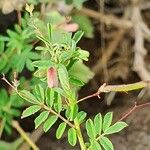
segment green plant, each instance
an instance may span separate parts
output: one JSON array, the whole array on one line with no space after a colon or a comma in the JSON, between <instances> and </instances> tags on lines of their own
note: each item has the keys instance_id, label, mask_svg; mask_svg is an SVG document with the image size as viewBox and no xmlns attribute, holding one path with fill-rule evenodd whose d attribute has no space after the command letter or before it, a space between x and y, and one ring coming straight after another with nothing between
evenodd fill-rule
<instances>
[{"instance_id":1,"label":"green plant","mask_svg":"<svg viewBox=\"0 0 150 150\"><path fill-rule=\"evenodd\" d=\"M101 145L105 149L113 149L113 146L109 139L105 136L114 133L121 131L127 124L123 122L118 122L112 125L112 113L106 114L103 119L100 113L94 117L94 122L90 119L86 120L86 112L79 110L77 94L77 89L84 85L84 81L76 73L73 68L77 65L83 66L83 60L87 61L89 54L87 51L83 50L77 46L78 41L82 38L83 32L79 31L74 34L65 32L50 24L47 25L47 29L42 27L42 29L36 26L35 21L37 20L34 17L30 6L27 6L27 10L29 11L31 16L32 24L38 39L43 42L44 45L36 47L36 50L40 51L41 58L38 60L33 62L33 64L37 69L34 75L40 79L44 83L36 85L32 91L25 90L18 90L17 86L11 85L22 99L24 99L32 105L23 111L22 118L30 116L38 112L40 113L34 120L35 124L35 128L38 128L43 122L43 129L46 133L54 124L58 118L62 120L56 132L56 138L59 139L61 138L66 128L67 128L68 132L68 141L70 145L75 146L78 138L82 150L91 149L89 150L101 149ZM87 133L89 139L87 143L84 142L83 136L80 127L81 123L85 125ZM66 116L62 116L62 112L64 112Z\"/></svg>"},{"instance_id":2,"label":"green plant","mask_svg":"<svg viewBox=\"0 0 150 150\"><path fill-rule=\"evenodd\" d=\"M0 89L0 117L1 121L0 132L0 136L2 133L4 129L7 133L9 133L10 135L11 131L11 123L14 117L20 117L21 113L20 109L19 109L21 105L22 107L23 102L21 98L16 94L15 93L10 96L7 94L6 90L2 89L1 91Z\"/></svg>"},{"instance_id":3,"label":"green plant","mask_svg":"<svg viewBox=\"0 0 150 150\"><path fill-rule=\"evenodd\" d=\"M29 106L22 112L22 118L28 117L38 112L38 116L34 120L36 129L43 124L43 130L47 133L59 118L62 121L59 125L56 134L56 138L59 139L63 136L63 134L67 129L68 137L68 141L70 145L75 146L78 140L82 150L98 150L102 149L109 150L107 149L113 150L114 149L113 145L109 139L108 135L116 133L123 129L128 125L124 122L120 121L112 124L113 113L111 112L107 113L103 118L101 114L97 114L93 119L87 119L87 115L85 111L80 110L78 103L90 97L97 96L102 92L108 92L112 91L121 92L125 92L138 89L147 86L147 82L141 82L129 85L113 86L106 86L105 84L99 88L97 92L79 100L77 94L78 89L84 85L87 81L93 77L93 73L84 65L83 61L88 61L89 54L87 51L80 49L77 45L83 35L83 31L79 31L74 34L63 31L55 21L47 24L43 21L39 19L39 14L33 12L33 6L27 6L26 9L30 14L31 19L28 16L28 25L24 26L24 22L21 26L15 25L16 30L15 32L8 30L8 37L2 37L0 41L1 43L1 57L5 59L4 55L8 57L9 55L5 53L10 53L11 67L6 61L2 67L1 65L1 70L6 73L11 69L20 73L26 64L27 70L34 71L33 73L39 82L28 89L23 87L21 81L19 86L16 81L12 84L7 81L5 77L2 77L22 99L26 100ZM6 92L2 91L1 94L3 96L0 114L0 117L7 121L10 125L13 116L19 115L17 109L14 109L15 105L14 99L10 98L8 105L4 100L8 98ZM83 134L81 130L81 124L85 127L88 139L86 143ZM40 44L34 49L33 41L38 41ZM9 113L4 110L5 106L9 106ZM7 41L6 45L7 49L3 54L5 45L6 40ZM90 34L86 34L90 37L92 36L92 28ZM37 147L32 144L32 148L37 149ZM79 4L84 1L81 0ZM75 3L77 1L71 1ZM83 20L88 21L84 18ZM9 117L10 112L11 116ZM59 19L58 13L57 15Z\"/></svg>"}]
</instances>

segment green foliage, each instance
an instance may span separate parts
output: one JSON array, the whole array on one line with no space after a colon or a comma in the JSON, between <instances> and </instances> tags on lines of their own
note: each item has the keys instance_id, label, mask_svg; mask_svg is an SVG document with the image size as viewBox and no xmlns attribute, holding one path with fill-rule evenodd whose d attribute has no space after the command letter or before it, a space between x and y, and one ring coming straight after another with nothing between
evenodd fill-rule
<instances>
[{"instance_id":1,"label":"green foliage","mask_svg":"<svg viewBox=\"0 0 150 150\"><path fill-rule=\"evenodd\" d=\"M86 122L86 127L87 133L90 139L90 144L88 146L90 150L102 149L101 146L106 150L111 149L109 150L114 150L113 145L106 135L107 135L119 132L126 127L127 127L127 124L124 122L116 122L115 124L111 125L112 123L112 119L113 113L111 112L109 112L102 118L101 114L97 114L94 118L94 121L93 121L90 119L89 118Z\"/></svg>"},{"instance_id":2,"label":"green foliage","mask_svg":"<svg viewBox=\"0 0 150 150\"><path fill-rule=\"evenodd\" d=\"M114 113L110 112L108 113L104 116L103 125L103 130L104 132L108 129L112 122L113 114Z\"/></svg>"},{"instance_id":3,"label":"green foliage","mask_svg":"<svg viewBox=\"0 0 150 150\"><path fill-rule=\"evenodd\" d=\"M70 4L69 5L71 4L75 7L79 9L80 9L85 1L88 1L86 0L65 0L66 4Z\"/></svg>"},{"instance_id":4,"label":"green foliage","mask_svg":"<svg viewBox=\"0 0 150 150\"><path fill-rule=\"evenodd\" d=\"M64 122L60 124L56 132L56 138L59 139L61 138L66 128L66 123Z\"/></svg>"},{"instance_id":5,"label":"green foliage","mask_svg":"<svg viewBox=\"0 0 150 150\"><path fill-rule=\"evenodd\" d=\"M16 85L15 87L16 93L27 102L28 106L22 113L22 118L29 117L34 114L39 115L34 119L35 129L43 124L43 131L48 132L59 118L62 121L59 125L56 131L56 138L60 139L63 135L66 129L67 131L68 141L70 145L75 146L78 138L80 143L82 143L82 134L80 128L81 123L85 127L89 138L88 146L84 146L88 149L93 150L108 149L112 150L113 146L110 140L106 136L120 131L128 125L123 122L117 122L112 125L112 113L107 113L103 118L101 114L96 115L93 120L91 119L86 120L87 113L80 110L78 103L77 90L90 80L95 75L82 61L88 61L89 52L78 47L77 43L81 40L83 33L88 37L93 37L93 30L91 22L87 17L79 16L74 16L74 20L80 20L79 24L82 31L78 31L74 34L66 32L59 28L59 24L65 19L59 13L54 11L50 14L45 14L45 19L43 22L40 18L40 14L32 12L34 7L27 5L26 10L30 13L31 19L27 14L21 21L21 26L15 24L14 30L7 30L7 37L1 36L0 39L0 61L0 71L6 73L9 71L17 71L17 73L21 73L25 67L30 71L34 71L33 74L37 80L32 87L29 83L29 88L25 88L27 86L19 85L16 90ZM0 106L0 117L4 123L5 130L9 130L9 127L13 118L19 116L21 112L17 110L21 105L15 102L18 98L16 95L9 97L4 89L0 94L1 95ZM75 8L80 8L85 0L70 0L65 2L73 5ZM28 0L29 3L36 5L43 2L39 0L38 1ZM57 84L54 84L58 78ZM36 46L32 43L36 42ZM9 59L10 63L7 63ZM45 0L44 3L48 2Z\"/></svg>"},{"instance_id":6,"label":"green foliage","mask_svg":"<svg viewBox=\"0 0 150 150\"><path fill-rule=\"evenodd\" d=\"M97 114L94 119L94 123L96 131L98 134L101 134L102 128L102 115L101 114Z\"/></svg>"},{"instance_id":7,"label":"green foliage","mask_svg":"<svg viewBox=\"0 0 150 150\"><path fill-rule=\"evenodd\" d=\"M96 135L96 131L93 121L90 119L89 118L86 122L86 127L87 133L89 137L89 138L94 139L95 139Z\"/></svg>"},{"instance_id":8,"label":"green foliage","mask_svg":"<svg viewBox=\"0 0 150 150\"><path fill-rule=\"evenodd\" d=\"M75 145L77 141L77 137L76 130L74 128L70 128L68 131L68 141L70 145L75 146Z\"/></svg>"},{"instance_id":9,"label":"green foliage","mask_svg":"<svg viewBox=\"0 0 150 150\"><path fill-rule=\"evenodd\" d=\"M85 121L85 119L87 115L84 111L80 111L77 115L76 118L78 119L79 123L80 124Z\"/></svg>"},{"instance_id":10,"label":"green foliage","mask_svg":"<svg viewBox=\"0 0 150 150\"><path fill-rule=\"evenodd\" d=\"M108 138L103 136L99 141L100 141L100 143L105 150L111 149L109 150L114 150L113 144L112 143Z\"/></svg>"},{"instance_id":11,"label":"green foliage","mask_svg":"<svg viewBox=\"0 0 150 150\"><path fill-rule=\"evenodd\" d=\"M39 54L34 51L33 50L32 42L35 38L35 36L34 32L32 32L30 27L28 25L27 27L27 22L26 20L30 17L27 15L26 14L24 20L22 17L21 22L22 26L19 26L17 23L14 27L14 30L7 29L7 37L1 37L0 40L1 44L2 44L0 49L1 49L0 51L4 53L0 54L0 59L3 63L2 64L4 65L0 65L0 71L6 73L10 70L12 69L14 71L20 72L24 69L25 65L27 69L31 71L35 70L34 69L32 62L32 60L36 60L40 58ZM4 47L6 47L6 50L4 50Z\"/></svg>"},{"instance_id":12,"label":"green foliage","mask_svg":"<svg viewBox=\"0 0 150 150\"><path fill-rule=\"evenodd\" d=\"M2 89L0 91L0 118L2 125L0 127L0 131L3 132L3 128L7 133L11 133L11 123L13 119L20 116L21 112L20 113L20 108L23 104L23 101L22 100L18 95L14 94L13 93L10 97L7 93L6 90Z\"/></svg>"},{"instance_id":13,"label":"green foliage","mask_svg":"<svg viewBox=\"0 0 150 150\"><path fill-rule=\"evenodd\" d=\"M35 128L37 128L48 118L49 112L50 111L45 111L41 112L39 116L34 120L35 124Z\"/></svg>"},{"instance_id":14,"label":"green foliage","mask_svg":"<svg viewBox=\"0 0 150 150\"><path fill-rule=\"evenodd\" d=\"M23 111L21 119L22 118L24 118L34 114L40 110L42 108L38 105L33 105L27 108Z\"/></svg>"},{"instance_id":15,"label":"green foliage","mask_svg":"<svg viewBox=\"0 0 150 150\"><path fill-rule=\"evenodd\" d=\"M58 69L58 74L62 88L66 91L70 89L69 84L69 79L67 70L65 66L61 65L60 65Z\"/></svg>"},{"instance_id":16,"label":"green foliage","mask_svg":"<svg viewBox=\"0 0 150 150\"><path fill-rule=\"evenodd\" d=\"M78 23L80 28L80 30L84 31L84 36L88 38L92 38L94 33L94 29L91 21L87 16L77 15L73 16L73 18L74 22Z\"/></svg>"},{"instance_id":17,"label":"green foliage","mask_svg":"<svg viewBox=\"0 0 150 150\"><path fill-rule=\"evenodd\" d=\"M116 133L120 131L128 125L124 122L116 122L115 124L110 127L106 130L105 129L105 134L108 134L106 135Z\"/></svg>"},{"instance_id":18,"label":"green foliage","mask_svg":"<svg viewBox=\"0 0 150 150\"><path fill-rule=\"evenodd\" d=\"M23 142L24 141L22 137L19 138L14 141L10 143L11 142L6 142L1 140L0 143L0 150L10 150L10 149L14 150L18 150L19 147Z\"/></svg>"},{"instance_id":19,"label":"green foliage","mask_svg":"<svg viewBox=\"0 0 150 150\"><path fill-rule=\"evenodd\" d=\"M57 121L58 117L54 115L52 116L50 116L46 121L44 124L44 127L43 128L46 133L53 125L56 121Z\"/></svg>"}]
</instances>

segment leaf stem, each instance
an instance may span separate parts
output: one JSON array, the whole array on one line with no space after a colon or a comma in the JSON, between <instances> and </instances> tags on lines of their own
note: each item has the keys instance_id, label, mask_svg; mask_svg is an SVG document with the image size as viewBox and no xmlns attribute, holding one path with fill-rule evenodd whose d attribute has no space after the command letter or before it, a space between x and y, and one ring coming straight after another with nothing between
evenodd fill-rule
<instances>
[{"instance_id":1,"label":"leaf stem","mask_svg":"<svg viewBox=\"0 0 150 150\"><path fill-rule=\"evenodd\" d=\"M67 124L72 128L75 128L75 126L70 122L58 113L53 110L45 105L43 105L43 107L44 109L49 111L55 115Z\"/></svg>"},{"instance_id":2,"label":"leaf stem","mask_svg":"<svg viewBox=\"0 0 150 150\"><path fill-rule=\"evenodd\" d=\"M77 103L81 102L87 99L98 96L98 98L100 98L99 95L99 93L95 92L97 93L92 94L78 100Z\"/></svg>"},{"instance_id":3,"label":"leaf stem","mask_svg":"<svg viewBox=\"0 0 150 150\"><path fill-rule=\"evenodd\" d=\"M26 142L31 146L33 150L39 150L39 148L35 145L36 144L32 142L32 141L27 135L24 131L20 126L18 122L16 121L12 121L12 125L19 133Z\"/></svg>"},{"instance_id":4,"label":"leaf stem","mask_svg":"<svg viewBox=\"0 0 150 150\"><path fill-rule=\"evenodd\" d=\"M77 134L77 135L81 149L82 150L87 150L86 146L85 145L81 131L79 124L79 122L76 118L74 121L74 123L76 128Z\"/></svg>"},{"instance_id":5,"label":"leaf stem","mask_svg":"<svg viewBox=\"0 0 150 150\"><path fill-rule=\"evenodd\" d=\"M105 135L104 133L100 135L94 140L96 141L101 140L99 139ZM91 145L90 147L86 150L90 150Z\"/></svg>"},{"instance_id":6,"label":"leaf stem","mask_svg":"<svg viewBox=\"0 0 150 150\"><path fill-rule=\"evenodd\" d=\"M4 128L5 122L6 122L5 118L1 120L0 123L0 138L1 138Z\"/></svg>"}]
</instances>

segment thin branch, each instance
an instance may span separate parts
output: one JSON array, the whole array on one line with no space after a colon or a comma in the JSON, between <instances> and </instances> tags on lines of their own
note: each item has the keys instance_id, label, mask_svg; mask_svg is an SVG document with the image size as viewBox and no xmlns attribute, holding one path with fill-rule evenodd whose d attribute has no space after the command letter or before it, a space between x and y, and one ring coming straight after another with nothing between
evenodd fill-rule
<instances>
[{"instance_id":1,"label":"thin branch","mask_svg":"<svg viewBox=\"0 0 150 150\"><path fill-rule=\"evenodd\" d=\"M44 131L43 130L43 126L41 125L40 127L35 130L29 135L30 139L32 139L32 140L35 144L42 135ZM20 146L18 150L30 150L30 147L27 142L23 142Z\"/></svg>"},{"instance_id":2,"label":"thin branch","mask_svg":"<svg viewBox=\"0 0 150 150\"><path fill-rule=\"evenodd\" d=\"M121 117L122 118L118 120L121 121L125 119L134 112L134 111L143 107L149 106L150 104L150 102L148 102L141 104L137 105L137 103L136 101L134 107L128 110L127 113L126 113Z\"/></svg>"},{"instance_id":3,"label":"thin branch","mask_svg":"<svg viewBox=\"0 0 150 150\"><path fill-rule=\"evenodd\" d=\"M21 26L21 11L19 10L17 10L17 13L18 25Z\"/></svg>"},{"instance_id":4,"label":"thin branch","mask_svg":"<svg viewBox=\"0 0 150 150\"><path fill-rule=\"evenodd\" d=\"M62 116L50 108L45 105L43 105L44 109L48 110L46 111L50 111L50 112L58 117L63 121L70 126L70 127L75 128L74 124L73 124L66 119Z\"/></svg>"},{"instance_id":5,"label":"thin branch","mask_svg":"<svg viewBox=\"0 0 150 150\"><path fill-rule=\"evenodd\" d=\"M33 144L33 142L27 135L24 131L20 126L18 122L16 121L12 121L12 125L19 133L26 142L31 146L33 150L39 150L39 149L35 144L34 142Z\"/></svg>"},{"instance_id":6,"label":"thin branch","mask_svg":"<svg viewBox=\"0 0 150 150\"><path fill-rule=\"evenodd\" d=\"M109 15L105 15L99 12L86 8L83 7L79 12L80 13L81 13L95 19L99 20L104 23L108 25L113 25L120 28L125 28L125 29L133 27L132 26L132 22L128 20L116 17L117 16Z\"/></svg>"},{"instance_id":7,"label":"thin branch","mask_svg":"<svg viewBox=\"0 0 150 150\"><path fill-rule=\"evenodd\" d=\"M135 40L134 49L134 58L133 67L134 71L136 71L139 76L142 80L150 80L150 73L146 67L145 62L145 56L147 52L144 46L144 41L145 35L150 35L150 30L143 20L142 18L141 11L139 7L141 7L138 5L133 3L132 12L133 10L132 15L132 17L131 17L133 24Z\"/></svg>"},{"instance_id":8,"label":"thin branch","mask_svg":"<svg viewBox=\"0 0 150 150\"><path fill-rule=\"evenodd\" d=\"M1 79L5 81L10 87L16 91L17 91L16 87L14 86L6 79L5 74L2 74L3 76Z\"/></svg>"},{"instance_id":9,"label":"thin branch","mask_svg":"<svg viewBox=\"0 0 150 150\"><path fill-rule=\"evenodd\" d=\"M78 100L77 103L81 102L90 98L98 96L98 99L99 97L100 99L99 94L97 91L96 93L92 94Z\"/></svg>"}]
</instances>

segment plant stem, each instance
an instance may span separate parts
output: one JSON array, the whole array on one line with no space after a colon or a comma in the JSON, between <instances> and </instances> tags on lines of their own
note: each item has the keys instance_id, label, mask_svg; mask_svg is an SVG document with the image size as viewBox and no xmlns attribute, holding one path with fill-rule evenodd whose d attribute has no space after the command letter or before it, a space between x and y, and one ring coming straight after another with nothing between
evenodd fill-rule
<instances>
[{"instance_id":1,"label":"plant stem","mask_svg":"<svg viewBox=\"0 0 150 150\"><path fill-rule=\"evenodd\" d=\"M81 131L78 120L76 119L75 118L74 123L77 131L77 135L81 149L82 150L87 150L86 146L85 145Z\"/></svg>"},{"instance_id":2,"label":"plant stem","mask_svg":"<svg viewBox=\"0 0 150 150\"><path fill-rule=\"evenodd\" d=\"M76 128L75 127L72 123L67 120L62 116L58 113L54 111L54 110L50 108L45 105L43 105L43 108L48 111L57 116L58 117L72 128Z\"/></svg>"},{"instance_id":3,"label":"plant stem","mask_svg":"<svg viewBox=\"0 0 150 150\"><path fill-rule=\"evenodd\" d=\"M27 143L31 146L33 150L39 150L39 149L32 141L27 135L24 131L19 125L17 121L12 121L12 125L19 133L23 138L25 140L26 140Z\"/></svg>"},{"instance_id":4,"label":"plant stem","mask_svg":"<svg viewBox=\"0 0 150 150\"><path fill-rule=\"evenodd\" d=\"M1 138L3 131L6 120L4 118L0 123L0 138Z\"/></svg>"}]
</instances>

